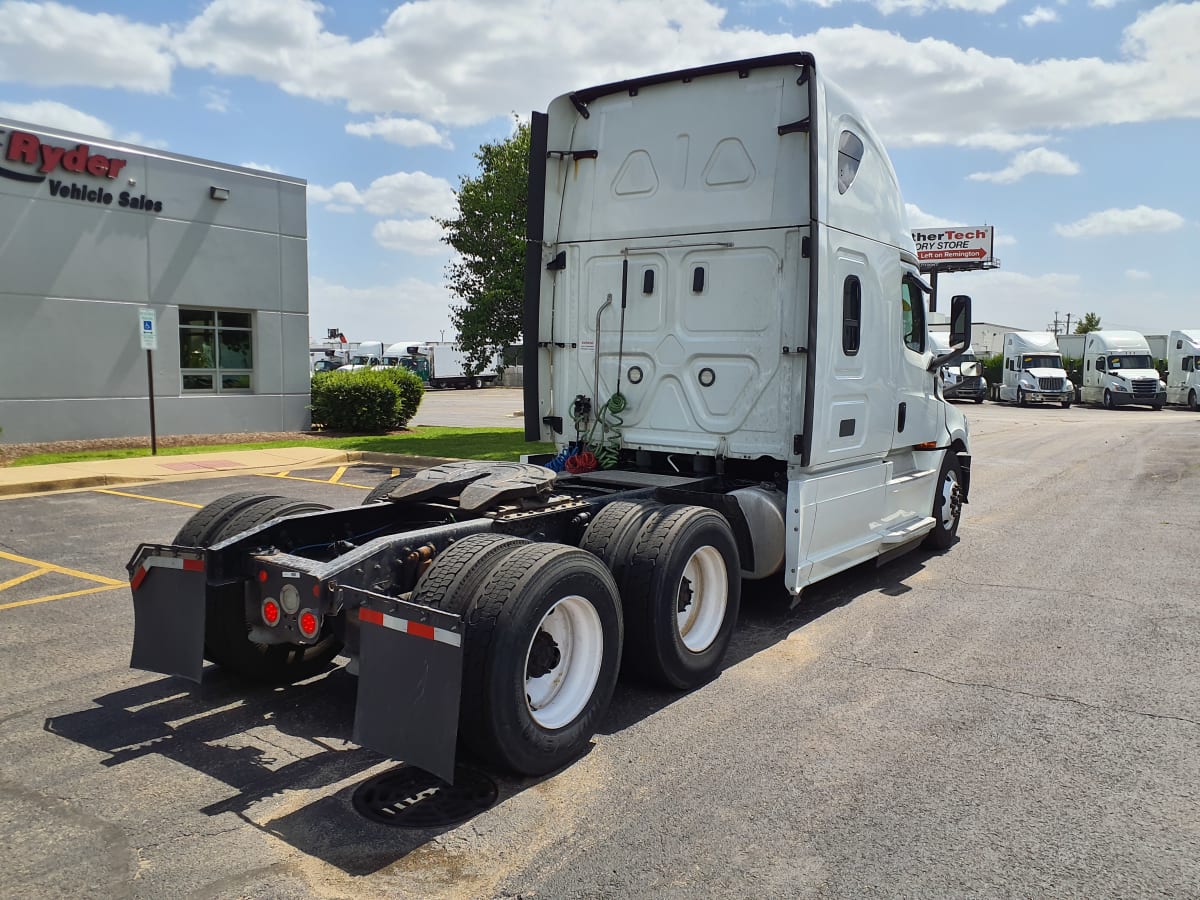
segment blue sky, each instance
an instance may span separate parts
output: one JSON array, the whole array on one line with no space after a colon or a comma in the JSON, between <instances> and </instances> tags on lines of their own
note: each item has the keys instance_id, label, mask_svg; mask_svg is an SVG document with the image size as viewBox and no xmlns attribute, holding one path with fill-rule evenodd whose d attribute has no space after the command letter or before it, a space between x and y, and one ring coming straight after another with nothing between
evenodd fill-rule
<instances>
[{"instance_id":1,"label":"blue sky","mask_svg":"<svg viewBox=\"0 0 1200 900\"><path fill-rule=\"evenodd\" d=\"M1200 232L1200 182L1194 165L1200 130L1200 3L1156 3L1151 0L718 0L430 0L385 4L288 0L206 0L66 4L0 0L0 116L303 177L308 181L311 332L338 326L353 340L435 339L452 335L444 273L449 255L429 217L453 214L453 190L481 142L509 134L514 112L525 117L565 90L698 64L792 50L810 50L829 75L858 98L890 149L914 227L990 224L995 227L998 270L942 277L940 292L973 294L976 320L1040 330L1058 316L1098 312L1104 325L1157 333L1200 326L1200 288L1192 265Z\"/></svg>"}]
</instances>

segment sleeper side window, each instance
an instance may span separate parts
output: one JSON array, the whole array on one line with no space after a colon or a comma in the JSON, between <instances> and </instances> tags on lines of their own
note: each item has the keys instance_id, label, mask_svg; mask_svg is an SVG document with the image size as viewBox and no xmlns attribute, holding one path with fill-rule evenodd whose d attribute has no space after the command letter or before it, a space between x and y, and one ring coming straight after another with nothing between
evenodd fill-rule
<instances>
[{"instance_id":1,"label":"sleeper side window","mask_svg":"<svg viewBox=\"0 0 1200 900\"><path fill-rule=\"evenodd\" d=\"M849 131L842 131L839 137L838 156L838 186L839 194L846 193L853 181L859 169L864 153L864 145L861 139Z\"/></svg>"}]
</instances>

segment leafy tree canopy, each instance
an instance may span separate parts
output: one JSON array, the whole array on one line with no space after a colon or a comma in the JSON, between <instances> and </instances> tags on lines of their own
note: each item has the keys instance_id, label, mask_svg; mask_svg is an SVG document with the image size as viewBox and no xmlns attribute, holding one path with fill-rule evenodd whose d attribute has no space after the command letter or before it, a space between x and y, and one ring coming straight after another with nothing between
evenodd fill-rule
<instances>
[{"instance_id":1,"label":"leafy tree canopy","mask_svg":"<svg viewBox=\"0 0 1200 900\"><path fill-rule=\"evenodd\" d=\"M528 124L517 120L514 134L504 140L484 144L474 153L480 167L477 176L462 175L457 191L458 211L457 218L436 220L445 231L442 240L454 248L459 257L446 270L448 287L462 302L451 307L451 318L473 373L485 367L504 345L515 343L521 334L530 133Z\"/></svg>"},{"instance_id":2,"label":"leafy tree canopy","mask_svg":"<svg viewBox=\"0 0 1200 900\"><path fill-rule=\"evenodd\" d=\"M1074 330L1074 334L1084 334L1096 331L1101 330L1101 321L1100 316L1093 312L1088 312L1077 324Z\"/></svg>"}]
</instances>

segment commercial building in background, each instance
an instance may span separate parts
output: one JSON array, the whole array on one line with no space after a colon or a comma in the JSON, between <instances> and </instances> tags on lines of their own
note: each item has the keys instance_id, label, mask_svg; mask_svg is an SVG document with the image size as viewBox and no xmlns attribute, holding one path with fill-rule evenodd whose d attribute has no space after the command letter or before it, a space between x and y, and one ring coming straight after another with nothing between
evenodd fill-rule
<instances>
[{"instance_id":1,"label":"commercial building in background","mask_svg":"<svg viewBox=\"0 0 1200 900\"><path fill-rule=\"evenodd\" d=\"M0 119L0 316L4 337L0 361L0 440L7 443L149 435L147 351L141 348L142 309L153 312L158 349L152 353L157 430L160 435L306 429L309 392L306 184L303 180Z\"/></svg>"}]
</instances>

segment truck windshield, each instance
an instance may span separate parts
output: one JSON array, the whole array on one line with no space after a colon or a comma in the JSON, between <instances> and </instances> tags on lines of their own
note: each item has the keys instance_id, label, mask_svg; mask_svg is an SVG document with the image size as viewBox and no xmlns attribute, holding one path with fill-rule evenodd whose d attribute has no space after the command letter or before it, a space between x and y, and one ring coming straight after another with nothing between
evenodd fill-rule
<instances>
[{"instance_id":1,"label":"truck windshield","mask_svg":"<svg viewBox=\"0 0 1200 900\"><path fill-rule=\"evenodd\" d=\"M1141 354L1122 354L1109 356L1108 365L1110 370L1125 369L1148 369L1152 368L1152 363L1149 355Z\"/></svg>"},{"instance_id":2,"label":"truck windshield","mask_svg":"<svg viewBox=\"0 0 1200 900\"><path fill-rule=\"evenodd\" d=\"M1056 354L1046 354L1042 355L1024 355L1022 358L1022 369L1045 368L1051 368L1062 369L1062 360L1060 355Z\"/></svg>"},{"instance_id":3,"label":"truck windshield","mask_svg":"<svg viewBox=\"0 0 1200 900\"><path fill-rule=\"evenodd\" d=\"M357 355L352 358L352 365L367 365L371 364L371 358L367 356L357 356Z\"/></svg>"}]
</instances>

